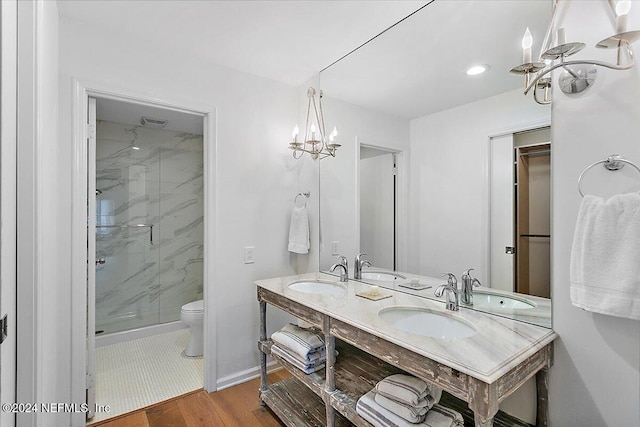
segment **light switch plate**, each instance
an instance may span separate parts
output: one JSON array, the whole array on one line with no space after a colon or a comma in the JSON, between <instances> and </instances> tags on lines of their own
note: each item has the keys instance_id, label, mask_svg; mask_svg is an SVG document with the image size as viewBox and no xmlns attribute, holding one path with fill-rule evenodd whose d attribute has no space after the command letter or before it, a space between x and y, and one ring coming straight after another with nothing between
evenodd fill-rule
<instances>
[{"instance_id":1,"label":"light switch plate","mask_svg":"<svg viewBox=\"0 0 640 427\"><path fill-rule=\"evenodd\" d=\"M251 247L245 247L244 250L244 263L246 264L250 264L255 263L254 252L255 248L250 246Z\"/></svg>"},{"instance_id":2,"label":"light switch plate","mask_svg":"<svg viewBox=\"0 0 640 427\"><path fill-rule=\"evenodd\" d=\"M332 255L335 256L339 255L339 251L338 247L339 241L333 241L332 244Z\"/></svg>"}]
</instances>

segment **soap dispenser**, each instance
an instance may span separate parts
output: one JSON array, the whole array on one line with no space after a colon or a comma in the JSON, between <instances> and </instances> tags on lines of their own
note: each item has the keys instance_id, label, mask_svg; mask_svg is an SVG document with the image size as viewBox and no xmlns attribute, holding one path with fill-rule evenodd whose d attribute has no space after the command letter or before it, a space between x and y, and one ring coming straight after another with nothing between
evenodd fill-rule
<instances>
[{"instance_id":1,"label":"soap dispenser","mask_svg":"<svg viewBox=\"0 0 640 427\"><path fill-rule=\"evenodd\" d=\"M461 302L466 305L473 305L473 286L480 286L481 284L477 278L473 278L470 273L474 268L470 268L465 271L462 276L462 295Z\"/></svg>"}]
</instances>

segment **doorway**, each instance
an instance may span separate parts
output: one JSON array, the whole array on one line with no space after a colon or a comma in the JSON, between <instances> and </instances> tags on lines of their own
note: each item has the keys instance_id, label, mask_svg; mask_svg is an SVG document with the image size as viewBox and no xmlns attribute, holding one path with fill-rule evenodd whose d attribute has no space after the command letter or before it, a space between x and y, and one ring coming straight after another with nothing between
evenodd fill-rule
<instances>
[{"instance_id":1,"label":"doorway","mask_svg":"<svg viewBox=\"0 0 640 427\"><path fill-rule=\"evenodd\" d=\"M490 145L491 168L490 175L490 265L491 287L546 298L550 298L550 248L551 234L550 229L551 207L551 154L550 127L545 127L491 138Z\"/></svg>"},{"instance_id":2,"label":"doorway","mask_svg":"<svg viewBox=\"0 0 640 427\"><path fill-rule=\"evenodd\" d=\"M216 353L215 302L211 267L214 263L215 224L215 191L213 167L215 163L215 109L207 106L188 107L177 103L131 92L122 92L96 83L89 85L74 80L74 155L77 160L72 171L73 181L72 306L72 350L71 395L73 400L90 402L89 409L98 408L92 422L134 409L130 407L119 410L103 400L92 398L97 379L95 333L102 331L97 340L100 351L111 348L105 359L113 363L111 369L119 369L127 359L119 348L110 347L136 343L134 347L151 346L148 355L163 357L175 349L182 360L191 361L184 353L191 332L182 321L182 302L175 294L182 284L187 284L189 299L201 298L203 337L197 388L215 392L217 382L214 358ZM130 368L126 380L131 385L140 386L142 377L165 377L165 387L156 387L149 397L155 401L163 400L186 392L174 386L188 376L179 373L174 362L135 356L141 361L141 369ZM167 130L174 140L157 145L161 129L142 125L142 116L155 125L153 118L174 121L178 115L196 122L199 132L182 129ZM95 302L100 304L110 299L114 304L104 311L103 327L96 328ZM200 164L200 172L189 171L187 158L196 154ZM180 237L198 234L200 242L182 242ZM85 414L73 414L73 426L84 422ZM201 214L195 219L185 212L198 206ZM169 333L157 348L149 341ZM100 127L112 129L100 137ZM101 301L96 300L96 290L103 292ZM120 394L119 385L112 386L112 392ZM103 405L110 405L109 411L99 412ZM95 278L99 268L104 280ZM154 403L139 401L138 407ZM190 200L197 192L200 201ZM98 106L92 115L91 103ZM129 288L136 286L138 291L131 293ZM114 115L103 115L110 108ZM186 321L194 322L191 313ZM162 171L170 173L168 181ZM187 312L192 313L195 307L188 307ZM135 397L145 394L137 390ZM101 149L98 137L105 144ZM122 401L136 400L123 397Z\"/></svg>"},{"instance_id":3,"label":"doorway","mask_svg":"<svg viewBox=\"0 0 640 427\"><path fill-rule=\"evenodd\" d=\"M96 130L90 133L88 152L88 217L93 218L88 235L88 259L95 259L95 269L88 274L88 367L93 383L88 392L88 407L96 409L93 422L144 407L203 387L204 367L202 353L186 356L185 349L192 339L202 343L203 336L193 336L181 319L181 307L203 302L204 192L203 120L202 116L92 96L89 100L89 127Z\"/></svg>"},{"instance_id":4,"label":"doorway","mask_svg":"<svg viewBox=\"0 0 640 427\"><path fill-rule=\"evenodd\" d=\"M373 267L395 271L397 267L397 244L396 229L397 207L397 152L360 144L359 181L359 195L360 211L359 215L360 229L360 251L366 254Z\"/></svg>"}]
</instances>

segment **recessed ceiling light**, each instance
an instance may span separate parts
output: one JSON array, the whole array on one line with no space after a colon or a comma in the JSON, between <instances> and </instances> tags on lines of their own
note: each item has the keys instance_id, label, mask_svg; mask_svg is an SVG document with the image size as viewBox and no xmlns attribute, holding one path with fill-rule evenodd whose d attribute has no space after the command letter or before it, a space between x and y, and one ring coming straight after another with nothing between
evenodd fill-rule
<instances>
[{"instance_id":1,"label":"recessed ceiling light","mask_svg":"<svg viewBox=\"0 0 640 427\"><path fill-rule=\"evenodd\" d=\"M483 65L475 65L469 68L466 72L467 75L472 76L478 75L483 73L490 69L490 67L491 66L482 64Z\"/></svg>"},{"instance_id":2,"label":"recessed ceiling light","mask_svg":"<svg viewBox=\"0 0 640 427\"><path fill-rule=\"evenodd\" d=\"M140 150L140 147L136 146L135 146L130 147L134 150Z\"/></svg>"}]
</instances>

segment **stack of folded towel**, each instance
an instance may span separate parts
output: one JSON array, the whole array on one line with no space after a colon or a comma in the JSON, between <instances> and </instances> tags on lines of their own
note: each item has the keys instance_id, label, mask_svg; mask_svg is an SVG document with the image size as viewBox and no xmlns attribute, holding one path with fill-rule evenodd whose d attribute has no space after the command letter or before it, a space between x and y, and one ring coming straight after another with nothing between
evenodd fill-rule
<instances>
[{"instance_id":1,"label":"stack of folded towel","mask_svg":"<svg viewBox=\"0 0 640 427\"><path fill-rule=\"evenodd\" d=\"M293 324L287 324L280 330L272 334L271 338L273 342L271 349L272 354L280 357L297 368L308 374L321 370L325 367L326 355L324 336L321 331L314 328L305 329Z\"/></svg>"},{"instance_id":2,"label":"stack of folded towel","mask_svg":"<svg viewBox=\"0 0 640 427\"><path fill-rule=\"evenodd\" d=\"M357 403L356 408L357 413L374 426L385 427L417 426L440 427L462 427L464 423L461 414L437 404L442 394L442 390L436 387L431 386L424 381L408 375L397 374L388 377L379 382L374 389L360 398Z\"/></svg>"}]
</instances>

